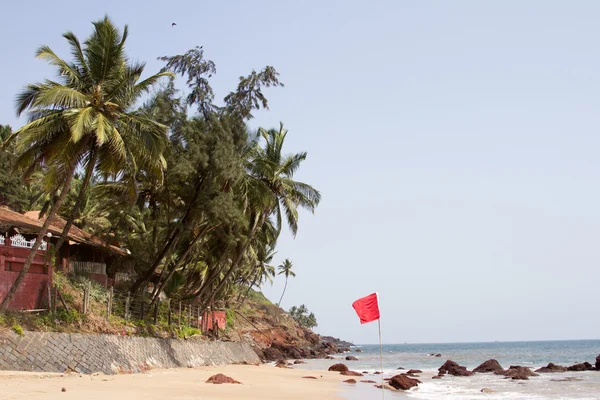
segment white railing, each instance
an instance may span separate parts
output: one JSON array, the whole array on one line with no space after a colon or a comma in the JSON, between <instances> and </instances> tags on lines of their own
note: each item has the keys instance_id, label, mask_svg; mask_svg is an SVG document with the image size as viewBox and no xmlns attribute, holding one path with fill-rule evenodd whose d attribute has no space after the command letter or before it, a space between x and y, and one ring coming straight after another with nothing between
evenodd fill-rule
<instances>
[{"instance_id":1,"label":"white railing","mask_svg":"<svg viewBox=\"0 0 600 400\"><path fill-rule=\"evenodd\" d=\"M5 245L5 237L2 235L0 235L0 245Z\"/></svg>"},{"instance_id":2,"label":"white railing","mask_svg":"<svg viewBox=\"0 0 600 400\"><path fill-rule=\"evenodd\" d=\"M24 248L28 248L30 249L32 248L35 241L34 239L33 239L29 241L24 237L20 234L17 234L11 237L10 238L11 246L16 247ZM42 240L42 242L39 248L39 250L45 251L47 248L47 244L46 242Z\"/></svg>"},{"instance_id":3,"label":"white railing","mask_svg":"<svg viewBox=\"0 0 600 400\"><path fill-rule=\"evenodd\" d=\"M116 272L118 273L115 273L114 281L115 283L128 282L133 280L134 278L134 276L132 274L120 272Z\"/></svg>"},{"instance_id":4,"label":"white railing","mask_svg":"<svg viewBox=\"0 0 600 400\"><path fill-rule=\"evenodd\" d=\"M95 274L106 275L106 264L104 263L85 262L79 261L71 261L69 264L70 271L77 273L82 273Z\"/></svg>"}]
</instances>

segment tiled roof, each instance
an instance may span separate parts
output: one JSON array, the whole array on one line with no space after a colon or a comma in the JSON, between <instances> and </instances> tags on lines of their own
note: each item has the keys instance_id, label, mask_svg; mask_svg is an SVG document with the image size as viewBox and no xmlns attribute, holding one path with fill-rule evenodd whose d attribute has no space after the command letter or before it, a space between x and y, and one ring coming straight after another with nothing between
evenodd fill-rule
<instances>
[{"instance_id":1,"label":"tiled roof","mask_svg":"<svg viewBox=\"0 0 600 400\"><path fill-rule=\"evenodd\" d=\"M40 229L45 221L45 217L39 219L39 211L30 211L23 214L13 211L4 207L0 207L0 223L4 225L25 228L34 232ZM101 239L90 234L75 226L71 226L69 230L68 239L74 242L84 244L95 247L100 247L105 248L112 252L124 256L128 255L125 251L118 247L108 244ZM67 221L57 216L52 219L48 231L57 236L61 235Z\"/></svg>"}]
</instances>

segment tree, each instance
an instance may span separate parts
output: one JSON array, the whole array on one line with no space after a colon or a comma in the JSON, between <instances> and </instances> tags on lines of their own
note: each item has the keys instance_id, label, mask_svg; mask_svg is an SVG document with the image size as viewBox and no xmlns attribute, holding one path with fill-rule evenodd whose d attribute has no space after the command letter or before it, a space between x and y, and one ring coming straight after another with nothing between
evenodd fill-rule
<instances>
[{"instance_id":1,"label":"tree","mask_svg":"<svg viewBox=\"0 0 600 400\"><path fill-rule=\"evenodd\" d=\"M289 311L289 312L293 319L297 322L302 326L306 328L311 329L317 326L317 321L314 313L308 311L307 307L303 303L300 307L292 306Z\"/></svg>"},{"instance_id":2,"label":"tree","mask_svg":"<svg viewBox=\"0 0 600 400\"><path fill-rule=\"evenodd\" d=\"M286 290L289 276L294 277L297 275L292 271L292 263L289 259L285 259L282 264L278 266L278 271L279 269L278 275L284 275L286 280L285 281L285 285L280 300L277 305L279 306L280 305Z\"/></svg>"},{"instance_id":3,"label":"tree","mask_svg":"<svg viewBox=\"0 0 600 400\"><path fill-rule=\"evenodd\" d=\"M16 159L15 148L14 144L11 144L5 143L12 133L11 127L7 125L0 125L0 206L6 206L19 212L24 211L27 207L28 201L27 188L13 169L14 164Z\"/></svg>"},{"instance_id":4,"label":"tree","mask_svg":"<svg viewBox=\"0 0 600 400\"><path fill-rule=\"evenodd\" d=\"M57 196L37 237L20 273L0 306L0 311L5 310L17 291L29 268L53 217L58 211L69 190L75 172L79 166L85 171L81 189L81 194L75 203L57 246L64 241L84 199L85 191L96 169L105 175L115 176L127 165L132 163L155 170L164 164L162 153L167 140L167 127L155 121L147 115L134 109L136 103L161 77L173 75L167 72L156 74L140 81L146 64L130 62L125 53L125 43L128 36L127 26L121 31L107 17L94 23L94 31L82 45L74 33L68 32L62 36L68 41L74 59L70 62L61 59L47 46L39 47L37 57L46 61L57 69L58 80L28 85L24 91L17 96L17 115L27 111L31 121L12 134L8 141L16 140L16 147L19 154L16 165L26 167L25 178L41 167L50 169L48 179L53 182Z\"/></svg>"}]
</instances>

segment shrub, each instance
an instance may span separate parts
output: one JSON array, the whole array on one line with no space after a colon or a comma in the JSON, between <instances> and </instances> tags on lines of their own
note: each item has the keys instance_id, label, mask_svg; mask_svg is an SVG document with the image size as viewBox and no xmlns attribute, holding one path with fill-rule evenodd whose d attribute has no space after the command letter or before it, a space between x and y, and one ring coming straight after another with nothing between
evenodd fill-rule
<instances>
[{"instance_id":1,"label":"shrub","mask_svg":"<svg viewBox=\"0 0 600 400\"><path fill-rule=\"evenodd\" d=\"M196 335L200 335L201 333L202 332L198 329L193 327L183 326L185 327L181 327L178 331L177 334L179 338L183 339Z\"/></svg>"},{"instance_id":2,"label":"shrub","mask_svg":"<svg viewBox=\"0 0 600 400\"><path fill-rule=\"evenodd\" d=\"M22 336L23 336L24 332L23 328L19 325L18 324L14 324L12 327L12 329L17 335Z\"/></svg>"},{"instance_id":3,"label":"shrub","mask_svg":"<svg viewBox=\"0 0 600 400\"><path fill-rule=\"evenodd\" d=\"M226 317L227 327L229 328L233 328L235 320L235 310L233 309L228 309L226 312Z\"/></svg>"}]
</instances>

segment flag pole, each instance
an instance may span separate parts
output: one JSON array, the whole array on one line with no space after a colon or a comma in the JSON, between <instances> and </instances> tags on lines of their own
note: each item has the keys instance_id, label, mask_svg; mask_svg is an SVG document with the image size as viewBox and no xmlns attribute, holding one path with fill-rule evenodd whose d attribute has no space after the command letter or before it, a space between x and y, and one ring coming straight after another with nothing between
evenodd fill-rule
<instances>
[{"instance_id":1,"label":"flag pole","mask_svg":"<svg viewBox=\"0 0 600 400\"><path fill-rule=\"evenodd\" d=\"M382 347L381 330L380 317L378 320L379 344L380 344L380 361L381 375L380 373L381 378L381 382L382 398L384 398L384 386L383 365L383 354Z\"/></svg>"}]
</instances>

